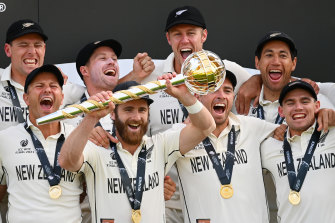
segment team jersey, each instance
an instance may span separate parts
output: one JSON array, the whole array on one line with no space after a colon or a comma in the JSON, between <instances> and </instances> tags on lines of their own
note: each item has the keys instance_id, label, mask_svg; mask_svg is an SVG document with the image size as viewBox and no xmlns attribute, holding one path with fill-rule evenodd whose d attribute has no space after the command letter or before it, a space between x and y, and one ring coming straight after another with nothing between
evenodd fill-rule
<instances>
[{"instance_id":1,"label":"team jersey","mask_svg":"<svg viewBox=\"0 0 335 223\"><path fill-rule=\"evenodd\" d=\"M273 138L268 139L262 143L261 148L262 166L271 172L275 183L277 196L278 214L278 222L292 223L301 222L307 223L310 222L335 222L335 217L334 208L335 198L332 194L335 187L335 128L331 126L328 133L322 132L313 156L306 176L300 191L301 203L294 206L289 202L288 197L290 190L287 174L287 170L283 148L283 141L279 141ZM310 138L314 130L315 124L299 136L292 137L288 134L288 141L291 147L296 174L304 155Z\"/></svg>"},{"instance_id":2,"label":"team jersey","mask_svg":"<svg viewBox=\"0 0 335 223\"><path fill-rule=\"evenodd\" d=\"M176 130L170 130L150 137L144 136L142 143L137 149L133 155L123 148L119 142L117 145L117 150L128 173L133 189L136 181L138 155L144 143L147 149L145 175L144 190L140 209L142 217L142 222L154 222L156 223L165 222L164 205L164 179L165 173L181 155L179 151L179 137L181 129ZM131 216L132 210L125 191L125 188L122 183L119 170L114 151L111 148L107 149L99 147L89 141L84 150L84 163L80 170L85 174L90 204L92 212L92 222L111 222L113 219L115 223L120 222L124 223L131 222Z\"/></svg>"},{"instance_id":3,"label":"team jersey","mask_svg":"<svg viewBox=\"0 0 335 223\"><path fill-rule=\"evenodd\" d=\"M273 132L277 125L254 118L250 117L236 115L229 113L229 125L220 133L219 138L212 134L208 136L224 168L227 148L228 133L234 124L236 135L234 163L231 182L234 192L233 196L229 199L221 198L220 191L221 184L202 142L192 150L176 161L178 171L180 180L181 196L185 205L183 212L185 222L191 223L198 222L205 219L212 223L221 222L269 222L262 173L260 154L260 143Z\"/></svg>"},{"instance_id":4,"label":"team jersey","mask_svg":"<svg viewBox=\"0 0 335 223\"><path fill-rule=\"evenodd\" d=\"M153 135L171 128L173 124L185 122L184 121L186 118L177 99L171 96L165 92L163 91L148 96L154 100L150 107L150 121L148 133L149 135ZM167 72L175 72L174 67L174 53L172 52L162 63L156 64L155 70L146 78L141 83L146 83L150 81L155 81L158 77ZM251 76L244 68L237 64L233 62L227 60L223 60L226 68L233 72L236 76L237 80L237 85L235 89L236 93L239 87L239 86ZM177 175L175 167L172 167L169 174L168 174L175 183L176 181L176 191L171 199L165 202L166 203L166 207L181 210L182 208L180 201L179 187Z\"/></svg>"},{"instance_id":5,"label":"team jersey","mask_svg":"<svg viewBox=\"0 0 335 223\"><path fill-rule=\"evenodd\" d=\"M24 89L25 87L11 79L11 65L10 65L4 69L0 69L0 123L1 121L0 130L6 129L11 126L19 124L17 113L14 108L11 95L9 89L7 81L9 81L16 91L19 101L21 107L23 111L23 116L26 121L29 112L25 103L23 99ZM63 90L64 96L63 104L71 104L77 101L84 92L84 88L81 86L69 83L68 83L63 86Z\"/></svg>"},{"instance_id":6,"label":"team jersey","mask_svg":"<svg viewBox=\"0 0 335 223\"><path fill-rule=\"evenodd\" d=\"M23 124L19 124L0 131L0 140L1 184L7 183L9 198L8 196L9 204L7 216L7 222L30 222L39 223L50 222L54 223L63 222L81 222L81 212L79 204L79 196L82 191L80 182L81 174L73 173L62 169L60 185L62 189L62 194L59 199L54 200L50 198L49 193L50 186L42 167L30 135L25 129ZM72 129L72 127L61 123L61 129L60 133L50 136L45 140L41 131L30 123L29 119L27 123L43 146L51 166L53 166L57 140L62 133L66 138Z\"/></svg>"}]
</instances>

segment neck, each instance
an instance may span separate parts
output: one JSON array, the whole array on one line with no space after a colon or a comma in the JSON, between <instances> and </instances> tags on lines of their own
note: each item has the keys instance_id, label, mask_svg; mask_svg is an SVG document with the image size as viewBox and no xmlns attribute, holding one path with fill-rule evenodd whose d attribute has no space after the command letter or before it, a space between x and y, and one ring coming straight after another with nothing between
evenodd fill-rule
<instances>
[{"instance_id":1,"label":"neck","mask_svg":"<svg viewBox=\"0 0 335 223\"><path fill-rule=\"evenodd\" d=\"M54 122L47 124L41 125L37 125L36 120L36 119L30 116L29 117L29 118L33 125L39 129L42 133L45 139L50 136L53 135L54 135L60 132L60 122Z\"/></svg>"},{"instance_id":2,"label":"neck","mask_svg":"<svg viewBox=\"0 0 335 223\"><path fill-rule=\"evenodd\" d=\"M174 69L177 74L180 74L181 72L181 64L179 64L176 60L175 58L174 61Z\"/></svg>"},{"instance_id":3,"label":"neck","mask_svg":"<svg viewBox=\"0 0 335 223\"><path fill-rule=\"evenodd\" d=\"M87 84L85 83L89 96L92 96L103 91L111 91L114 89L107 89L99 87L97 87L93 85L88 82Z\"/></svg>"},{"instance_id":4,"label":"neck","mask_svg":"<svg viewBox=\"0 0 335 223\"><path fill-rule=\"evenodd\" d=\"M24 86L26 79L27 75L22 74L14 70L13 69L12 67L11 72L11 79L16 82L20 84L22 86Z\"/></svg>"},{"instance_id":5,"label":"neck","mask_svg":"<svg viewBox=\"0 0 335 223\"><path fill-rule=\"evenodd\" d=\"M270 89L265 86L264 85L263 91L264 99L269 101L273 102L279 99L280 93L282 91L275 91Z\"/></svg>"},{"instance_id":6,"label":"neck","mask_svg":"<svg viewBox=\"0 0 335 223\"><path fill-rule=\"evenodd\" d=\"M221 125L219 124L216 125L216 129L211 133L213 134L217 137L219 137L219 136L223 130L227 127L229 122L228 117L227 120L222 124Z\"/></svg>"},{"instance_id":7,"label":"neck","mask_svg":"<svg viewBox=\"0 0 335 223\"><path fill-rule=\"evenodd\" d=\"M118 133L117 131L116 134L116 135L118 139L122 146L122 148L126 150L133 155L134 155L135 152L140 145L142 143L140 142L137 144L133 145L126 142L122 139Z\"/></svg>"}]
</instances>

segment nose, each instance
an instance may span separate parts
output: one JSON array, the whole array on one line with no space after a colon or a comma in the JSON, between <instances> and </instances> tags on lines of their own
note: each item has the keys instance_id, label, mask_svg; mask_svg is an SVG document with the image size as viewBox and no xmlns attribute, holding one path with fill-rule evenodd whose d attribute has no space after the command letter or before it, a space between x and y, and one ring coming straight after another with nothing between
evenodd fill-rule
<instances>
[{"instance_id":1,"label":"nose","mask_svg":"<svg viewBox=\"0 0 335 223\"><path fill-rule=\"evenodd\" d=\"M275 64L279 64L280 62L280 57L278 55L274 55L273 58L272 63Z\"/></svg>"},{"instance_id":2,"label":"nose","mask_svg":"<svg viewBox=\"0 0 335 223\"><path fill-rule=\"evenodd\" d=\"M108 64L115 64L115 62L117 61L112 58L108 58L107 60Z\"/></svg>"},{"instance_id":3,"label":"nose","mask_svg":"<svg viewBox=\"0 0 335 223\"><path fill-rule=\"evenodd\" d=\"M182 43L188 43L189 41L189 39L187 35L185 34L183 34L181 40Z\"/></svg>"}]
</instances>

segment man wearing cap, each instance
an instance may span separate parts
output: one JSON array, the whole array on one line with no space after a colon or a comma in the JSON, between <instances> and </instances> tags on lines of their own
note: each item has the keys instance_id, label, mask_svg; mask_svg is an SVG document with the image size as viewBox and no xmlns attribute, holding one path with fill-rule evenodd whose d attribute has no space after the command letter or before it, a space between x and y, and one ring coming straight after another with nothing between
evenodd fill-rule
<instances>
[{"instance_id":1,"label":"man wearing cap","mask_svg":"<svg viewBox=\"0 0 335 223\"><path fill-rule=\"evenodd\" d=\"M0 95L0 108L2 115L0 119L1 124L0 129L4 129L8 127L25 121L28 115L27 107L23 100L23 88L27 75L34 69L43 65L46 47L46 42L48 38L38 23L28 19L24 19L15 22L8 28L6 36L6 42L4 47L6 55L11 58L11 64L5 69L0 69ZM74 103L83 91L82 87L68 83L69 84L64 85L65 103Z\"/></svg>"},{"instance_id":2,"label":"man wearing cap","mask_svg":"<svg viewBox=\"0 0 335 223\"><path fill-rule=\"evenodd\" d=\"M295 70L297 62L297 50L293 39L285 33L278 31L271 31L264 36L259 42L255 51L255 65L258 70L260 70L262 83L262 89L259 95L259 104L257 107L253 107L253 101L252 103L248 115L262 119L272 123L280 124L285 123L284 118L279 115L278 110L279 104L278 100L281 91L286 84L290 82L291 78L291 73ZM267 193L271 215L271 220L275 220L276 214L275 190L270 175L265 173L264 180L266 185ZM329 108L334 108L334 106L327 97L319 93L319 98L323 103L322 107Z\"/></svg>"},{"instance_id":3,"label":"man wearing cap","mask_svg":"<svg viewBox=\"0 0 335 223\"><path fill-rule=\"evenodd\" d=\"M107 40L91 42L83 47L79 52L76 59L76 66L78 74L83 81L87 89L80 99L80 103L87 100L91 96L103 91L113 91L119 80L119 70L118 59L122 51L122 46L117 40L111 39L107 39ZM113 123L109 114L99 120L98 125L92 133L90 140L98 145L97 139L106 139L99 141L99 145L108 148L109 144L109 141L105 131L111 133L113 128ZM138 76L145 75L142 73L151 73L154 68L154 65L150 57L145 53L139 53L134 59L134 64L133 69L131 72ZM85 222L91 222L90 217L86 215L90 211L89 207L88 200L87 197L81 205ZM67 122L75 125L79 124L83 117L83 116L76 117L78 118L67 120Z\"/></svg>"},{"instance_id":4,"label":"man wearing cap","mask_svg":"<svg viewBox=\"0 0 335 223\"><path fill-rule=\"evenodd\" d=\"M83 171L87 180L89 198L92 212L93 222L141 222L138 218L141 214L143 222L165 222L163 188L163 181L165 173L171 166L177 158L191 149L211 132L215 127L214 121L207 109L205 109L187 89L184 85L174 87L167 80L167 92L180 100L189 111L192 124L188 124L185 128L169 131L150 137L145 136L148 127L149 117L149 105L154 101L148 97L130 101L116 106L112 103L109 104L109 110L89 113L64 143L59 160L61 166L71 171ZM116 128L116 133L119 143L111 145L109 149L100 148L88 141L89 132L102 117L106 116L110 112ZM135 82L124 82L116 87L114 91L125 90L132 86L139 85ZM111 95L104 92L97 98L92 99L104 101Z\"/></svg>"},{"instance_id":5,"label":"man wearing cap","mask_svg":"<svg viewBox=\"0 0 335 223\"><path fill-rule=\"evenodd\" d=\"M189 54L202 50L208 34L204 18L199 10L192 6L184 6L171 10L166 21L165 34L168 42L173 52L170 54L164 62L156 66L156 67L152 74L143 79L133 78L139 82L144 83L154 80L165 72L172 72L181 73L182 64ZM150 121L149 134L152 135L163 131L170 128L174 123L181 123L186 119L187 114L178 101L164 92L161 92L150 96L154 101L153 105L150 108ZM181 210L182 206L179 199L178 184L177 185L177 190L172 199L166 202L167 222L183 222ZM240 85L250 77L250 74L243 68L237 64L228 60L223 60L224 63L227 69L233 72L237 77L237 84L236 89L238 89ZM178 182L176 170L177 169L173 168L169 174L175 182Z\"/></svg>"},{"instance_id":6,"label":"man wearing cap","mask_svg":"<svg viewBox=\"0 0 335 223\"><path fill-rule=\"evenodd\" d=\"M53 65L44 65L32 71L27 77L25 82L23 99L29 108L29 115L27 121L0 131L0 142L1 184L7 184L8 190L9 207L5 222L81 222L81 212L79 204L79 196L82 192L80 180L81 174L76 173L72 173L61 168L57 161L60 149L64 140L74 128L62 122L54 122L43 125L36 125L36 119L54 112L60 108L64 97L62 90L64 80L62 75L58 68Z\"/></svg>"},{"instance_id":7,"label":"man wearing cap","mask_svg":"<svg viewBox=\"0 0 335 223\"><path fill-rule=\"evenodd\" d=\"M23 98L25 81L28 74L35 69L43 65L46 47L46 42L48 38L38 23L28 19L24 19L14 22L8 29L6 35L6 42L4 47L6 55L11 58L11 63L6 69L0 69L0 110L2 115L0 117L0 131L14 125L25 122L28 116L28 110ZM76 102L84 90L83 87L69 83L64 86L64 103L67 104ZM6 198L0 203L2 219L5 221L5 216L7 209L7 201Z\"/></svg>"},{"instance_id":8,"label":"man wearing cap","mask_svg":"<svg viewBox=\"0 0 335 223\"><path fill-rule=\"evenodd\" d=\"M267 139L261 146L262 162L263 167L270 171L275 182L278 208L277 220L286 223L295 222L335 222L335 217L333 207L335 200L331 194L335 185L334 176L335 178L335 128L326 126L334 126L335 122L335 111L332 109L325 109L327 113L322 113L320 109L320 103L317 99L317 95L311 85L302 81L295 81L289 83L283 88L279 97L279 113L281 117L285 118L288 128L286 132L284 142L271 138ZM315 121L321 117L324 117L325 122ZM322 127L329 131L321 131Z\"/></svg>"},{"instance_id":9,"label":"man wearing cap","mask_svg":"<svg viewBox=\"0 0 335 223\"><path fill-rule=\"evenodd\" d=\"M203 142L199 144L192 150L176 161L180 181L181 195L184 206L184 223L203 222L269 222L264 186L262 176L262 170L260 156L260 145L262 141L272 134L277 127L277 125L251 117L235 115L230 111L233 106L234 96L234 88L237 83L235 75L227 69L225 81L222 86L214 93L202 96L198 96L198 98L210 112L214 119L216 124L216 128ZM183 124L176 124L175 128L180 128Z\"/></svg>"}]
</instances>

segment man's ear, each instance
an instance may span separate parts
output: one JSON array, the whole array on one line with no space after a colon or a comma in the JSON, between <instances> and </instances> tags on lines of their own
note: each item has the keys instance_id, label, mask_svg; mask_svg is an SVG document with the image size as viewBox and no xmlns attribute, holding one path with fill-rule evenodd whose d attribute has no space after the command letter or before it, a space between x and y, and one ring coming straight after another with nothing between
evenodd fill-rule
<instances>
[{"instance_id":1,"label":"man's ear","mask_svg":"<svg viewBox=\"0 0 335 223\"><path fill-rule=\"evenodd\" d=\"M208 32L207 29L204 29L202 32L202 37L201 38L203 44L207 39Z\"/></svg>"},{"instance_id":2,"label":"man's ear","mask_svg":"<svg viewBox=\"0 0 335 223\"><path fill-rule=\"evenodd\" d=\"M171 47L170 37L169 39L169 34L170 33L166 32L166 37L169 44Z\"/></svg>"},{"instance_id":3,"label":"man's ear","mask_svg":"<svg viewBox=\"0 0 335 223\"><path fill-rule=\"evenodd\" d=\"M29 94L25 93L23 94L23 98L25 102L27 105L28 107L29 105L28 95Z\"/></svg>"},{"instance_id":4,"label":"man's ear","mask_svg":"<svg viewBox=\"0 0 335 223\"><path fill-rule=\"evenodd\" d=\"M281 116L279 117L285 118L285 115L284 115L282 106L279 106L278 109L278 114Z\"/></svg>"},{"instance_id":5,"label":"man's ear","mask_svg":"<svg viewBox=\"0 0 335 223\"><path fill-rule=\"evenodd\" d=\"M84 76L88 76L88 71L89 73L88 68L87 66L81 66L80 69L81 74Z\"/></svg>"},{"instance_id":6,"label":"man's ear","mask_svg":"<svg viewBox=\"0 0 335 223\"><path fill-rule=\"evenodd\" d=\"M315 104L315 114L317 114L319 112L320 108L320 101L316 101Z\"/></svg>"},{"instance_id":7,"label":"man's ear","mask_svg":"<svg viewBox=\"0 0 335 223\"><path fill-rule=\"evenodd\" d=\"M5 53L7 57L11 57L12 54L11 49L11 45L7 43L5 43L4 48Z\"/></svg>"},{"instance_id":8,"label":"man's ear","mask_svg":"<svg viewBox=\"0 0 335 223\"><path fill-rule=\"evenodd\" d=\"M259 60L258 56L255 56L255 68L259 70Z\"/></svg>"}]
</instances>

